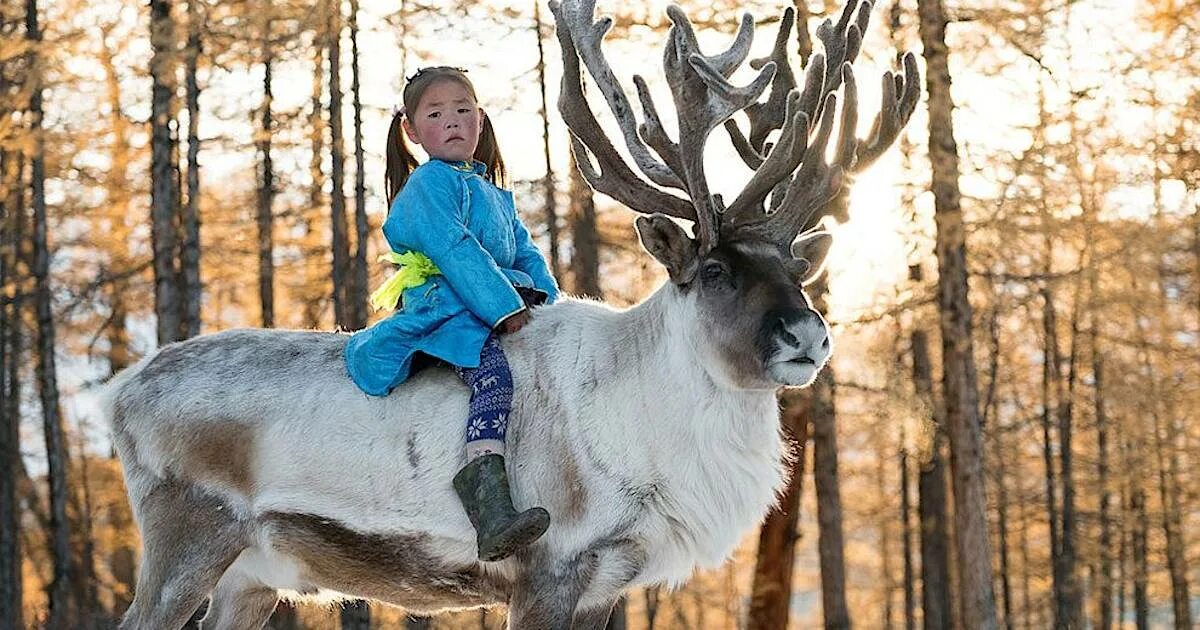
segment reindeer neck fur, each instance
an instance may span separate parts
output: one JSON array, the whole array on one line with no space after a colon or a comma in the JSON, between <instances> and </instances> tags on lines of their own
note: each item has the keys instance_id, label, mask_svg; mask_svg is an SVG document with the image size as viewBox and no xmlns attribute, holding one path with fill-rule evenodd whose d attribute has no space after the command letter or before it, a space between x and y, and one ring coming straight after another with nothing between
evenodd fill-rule
<instances>
[{"instance_id":1,"label":"reindeer neck fur","mask_svg":"<svg viewBox=\"0 0 1200 630\"><path fill-rule=\"evenodd\" d=\"M567 418L539 418L537 413L517 413L522 431L545 432L547 426L559 427L561 438L541 443L560 443L566 454L588 479L588 517L579 521L587 526L563 543L582 542L605 530L641 539L652 552L638 582L683 582L696 566L715 567L722 563L739 543L741 533L754 525L773 503L783 479L781 460L783 455L774 390L736 389L721 374L714 351L705 341L692 297L666 284L643 302L622 312L583 300L567 300L539 311L527 331L508 343L518 345L535 338L548 345L528 352L510 352L517 363L531 358L537 365L514 365L514 376L535 375L531 395L560 398L547 405L545 400L530 401L539 408L571 409ZM516 444L514 458L538 457Z\"/></svg>"}]
</instances>

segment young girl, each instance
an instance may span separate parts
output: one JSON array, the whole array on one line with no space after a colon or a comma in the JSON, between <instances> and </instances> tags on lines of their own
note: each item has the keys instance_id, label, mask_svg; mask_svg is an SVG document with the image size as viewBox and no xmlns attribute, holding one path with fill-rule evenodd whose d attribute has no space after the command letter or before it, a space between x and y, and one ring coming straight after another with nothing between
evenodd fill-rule
<instances>
[{"instance_id":1,"label":"young girl","mask_svg":"<svg viewBox=\"0 0 1200 630\"><path fill-rule=\"evenodd\" d=\"M395 279L403 279L399 311L349 339L345 353L350 376L367 394L384 396L410 376L414 359L420 352L451 364L471 389L466 435L467 465L455 476L453 484L477 533L479 556L484 561L497 561L539 538L549 526L549 514L540 506L517 513L512 504L504 461L504 437L513 394L512 377L497 334L516 332L528 322L528 305L554 301L559 291L541 254L517 216L511 192L504 190L504 166L490 121L478 104L475 91L463 70L441 66L423 68L408 80L403 92L403 108L393 118L388 138L386 184L393 205L382 229L397 261L404 264ZM401 128L411 141L422 146L431 159L419 166L401 135ZM385 298L395 306L395 291Z\"/></svg>"}]
</instances>

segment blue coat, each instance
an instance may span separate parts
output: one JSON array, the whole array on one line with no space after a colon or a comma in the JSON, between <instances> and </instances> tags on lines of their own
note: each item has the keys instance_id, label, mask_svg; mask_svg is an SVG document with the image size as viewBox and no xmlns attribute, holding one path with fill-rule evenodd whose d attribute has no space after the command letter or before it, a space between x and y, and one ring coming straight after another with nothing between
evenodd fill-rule
<instances>
[{"instance_id":1,"label":"blue coat","mask_svg":"<svg viewBox=\"0 0 1200 630\"><path fill-rule=\"evenodd\" d=\"M369 395L385 395L410 376L414 355L419 351L460 367L478 367L483 344L497 323L526 307L515 287L533 288L546 294L548 303L556 299L559 291L542 255L517 215L512 193L494 185L482 176L487 170L482 163L449 162L432 159L414 170L392 205L382 230L391 249L398 253L417 251L431 259L443 274L431 276L424 284L404 290L401 310L350 337L344 350L350 377Z\"/></svg>"}]
</instances>

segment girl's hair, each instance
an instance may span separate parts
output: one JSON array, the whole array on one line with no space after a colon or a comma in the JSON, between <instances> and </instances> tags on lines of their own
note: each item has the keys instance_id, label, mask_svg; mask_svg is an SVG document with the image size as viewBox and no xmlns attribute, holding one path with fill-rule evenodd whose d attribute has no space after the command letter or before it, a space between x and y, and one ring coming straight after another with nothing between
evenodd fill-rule
<instances>
[{"instance_id":1,"label":"girl's hair","mask_svg":"<svg viewBox=\"0 0 1200 630\"><path fill-rule=\"evenodd\" d=\"M419 165L404 137L402 123L404 116L414 114L425 91L436 82L446 80L457 81L467 90L473 100L478 101L474 87L462 69L445 66L433 66L419 69L417 73L408 79L402 94L403 108L394 115L389 128L387 143L385 181L389 204L393 201L405 184L410 175ZM478 144L473 157L487 166L486 178L494 184L501 187L507 186L507 174L491 122L491 116L485 116Z\"/></svg>"}]
</instances>

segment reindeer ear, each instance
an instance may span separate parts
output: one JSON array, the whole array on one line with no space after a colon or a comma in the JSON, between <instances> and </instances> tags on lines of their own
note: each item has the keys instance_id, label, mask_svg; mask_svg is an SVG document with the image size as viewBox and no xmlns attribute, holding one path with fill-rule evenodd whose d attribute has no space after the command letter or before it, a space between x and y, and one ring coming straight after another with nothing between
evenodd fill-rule
<instances>
[{"instance_id":1,"label":"reindeer ear","mask_svg":"<svg viewBox=\"0 0 1200 630\"><path fill-rule=\"evenodd\" d=\"M680 284L689 281L694 274L697 267L697 243L676 223L665 215L657 213L652 215L643 215L638 217L635 223L642 244L653 257L665 266L673 283Z\"/></svg>"},{"instance_id":2,"label":"reindeer ear","mask_svg":"<svg viewBox=\"0 0 1200 630\"><path fill-rule=\"evenodd\" d=\"M791 252L794 258L803 260L808 262L808 267L799 279L801 284L806 284L816 279L823 271L826 257L832 244L832 236L829 232L821 231L814 231L800 236L791 246Z\"/></svg>"}]
</instances>

